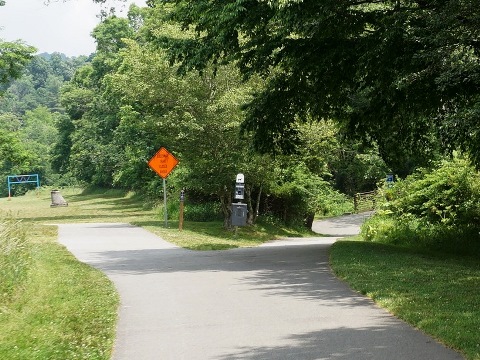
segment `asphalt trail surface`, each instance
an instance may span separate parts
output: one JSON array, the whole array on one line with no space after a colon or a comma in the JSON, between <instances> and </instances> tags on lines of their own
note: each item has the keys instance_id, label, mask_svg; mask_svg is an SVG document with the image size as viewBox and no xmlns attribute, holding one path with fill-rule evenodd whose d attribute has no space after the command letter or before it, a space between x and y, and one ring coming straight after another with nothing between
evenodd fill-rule
<instances>
[{"instance_id":1,"label":"asphalt trail surface","mask_svg":"<svg viewBox=\"0 0 480 360\"><path fill-rule=\"evenodd\" d=\"M140 228L125 224L59 224L59 239L79 260L103 271L114 283L120 294L121 302L113 360L178 360L291 359L296 360L321 359L436 360L463 359L459 354L445 347L379 308L370 300L354 292L331 274L328 262L328 248L338 238L334 236L269 242L261 247L220 251L195 252L179 248ZM365 217L353 216L315 224L313 229L323 234L351 235Z\"/></svg>"}]
</instances>

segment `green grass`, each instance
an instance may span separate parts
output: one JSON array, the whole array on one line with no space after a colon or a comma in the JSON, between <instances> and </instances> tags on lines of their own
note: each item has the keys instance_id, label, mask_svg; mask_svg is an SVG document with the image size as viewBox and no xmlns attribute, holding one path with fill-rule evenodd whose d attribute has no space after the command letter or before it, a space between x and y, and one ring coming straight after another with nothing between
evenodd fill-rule
<instances>
[{"instance_id":1,"label":"green grass","mask_svg":"<svg viewBox=\"0 0 480 360\"><path fill-rule=\"evenodd\" d=\"M79 262L63 247L57 243L57 227L44 223L68 221L75 218L75 213L80 214L78 222L88 218L89 206L96 206L84 201L85 208L79 207L77 211L50 207L49 191L43 191L8 200L4 198L0 199L0 219L8 219L2 221L5 230L0 235L0 253L6 254L5 249L13 244L22 244L21 248L15 246L17 251L6 256L11 262L18 263L18 259L23 259L22 267L17 266L13 274L4 270L9 269L7 261L0 262L0 281L7 279L15 279L15 287L4 290L0 297L0 359L16 360L39 359L86 359L105 360L110 359L115 333L115 327L117 315L118 297L113 285L101 272ZM72 195L78 191L71 191Z\"/></svg>"},{"instance_id":2,"label":"green grass","mask_svg":"<svg viewBox=\"0 0 480 360\"><path fill-rule=\"evenodd\" d=\"M83 194L81 189L74 188L70 189L61 189L61 194L68 203L68 207L50 207L51 201L50 194L50 190L44 189L35 192L31 192L24 196L18 197L13 197L10 201L5 198L0 199L0 210L4 210L25 222L39 224L51 223L92 222L129 222L139 219L147 220L152 218L155 214L151 207L145 206L141 199L133 193L126 193L121 191L115 190L94 193L90 192Z\"/></svg>"},{"instance_id":3,"label":"green grass","mask_svg":"<svg viewBox=\"0 0 480 360\"><path fill-rule=\"evenodd\" d=\"M400 318L436 338L448 346L464 353L467 359L480 360L480 263L477 258L459 257L436 254L417 253L411 250L383 244L354 241L342 241L334 244L331 250L331 265L336 275L343 279L355 290L370 297L376 302Z\"/></svg>"},{"instance_id":4,"label":"green grass","mask_svg":"<svg viewBox=\"0 0 480 360\"><path fill-rule=\"evenodd\" d=\"M164 221L155 220L146 222L138 221L133 221L133 224L141 226L168 241L184 248L195 250L221 250L242 247L248 247L257 246L265 242L276 239L288 237L298 237L311 236L312 232L291 229L284 227L270 225L261 222L252 227L245 227L239 228L235 231L224 229L221 222L184 222L183 231L178 231L178 221L169 221L167 229L164 225Z\"/></svg>"},{"instance_id":5,"label":"green grass","mask_svg":"<svg viewBox=\"0 0 480 360\"><path fill-rule=\"evenodd\" d=\"M235 231L223 229L222 222L184 222L183 230L179 232L177 219L169 219L165 228L163 213L158 209L154 208L140 197L132 193L127 193L117 190L90 192L84 193L79 189L69 189L61 190L62 195L68 203L68 207L50 208L50 192L47 188L35 193L30 193L25 196L14 198L10 201L0 199L1 209L7 210L25 223L33 223L32 229L41 229L41 224L51 223L94 222L122 222L129 223L143 227L167 240L179 246L194 250L217 250L240 247L257 246L264 242L279 238L311 236L315 234L304 229L292 229L276 224L261 221L253 227L245 227L239 228ZM188 211L188 203L185 206Z\"/></svg>"},{"instance_id":6,"label":"green grass","mask_svg":"<svg viewBox=\"0 0 480 360\"><path fill-rule=\"evenodd\" d=\"M25 281L28 270L31 264L31 248L26 236L24 228L18 220L6 217L3 221L0 217L0 305L9 302L15 295L17 288Z\"/></svg>"},{"instance_id":7,"label":"green grass","mask_svg":"<svg viewBox=\"0 0 480 360\"><path fill-rule=\"evenodd\" d=\"M36 359L40 360L49 359L110 359L114 339L117 314L118 298L113 285L100 273L77 261L63 248L54 243L36 244L33 256L33 262L28 279L17 299L0 311L0 358L12 360Z\"/></svg>"}]
</instances>

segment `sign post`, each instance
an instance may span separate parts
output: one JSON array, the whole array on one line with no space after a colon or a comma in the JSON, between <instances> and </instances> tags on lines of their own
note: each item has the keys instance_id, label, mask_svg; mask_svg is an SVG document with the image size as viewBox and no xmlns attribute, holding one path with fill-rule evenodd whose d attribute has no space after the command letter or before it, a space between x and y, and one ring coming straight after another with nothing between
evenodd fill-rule
<instances>
[{"instance_id":1,"label":"sign post","mask_svg":"<svg viewBox=\"0 0 480 360\"><path fill-rule=\"evenodd\" d=\"M179 230L182 231L183 229L184 211L184 210L185 191L181 189L180 199L179 219Z\"/></svg>"},{"instance_id":2,"label":"sign post","mask_svg":"<svg viewBox=\"0 0 480 360\"><path fill-rule=\"evenodd\" d=\"M166 186L166 179L173 169L179 162L169 151L162 147L157 152L148 162L149 167L157 173L163 180L164 203L165 223L165 227L169 226L168 225L167 203Z\"/></svg>"}]
</instances>

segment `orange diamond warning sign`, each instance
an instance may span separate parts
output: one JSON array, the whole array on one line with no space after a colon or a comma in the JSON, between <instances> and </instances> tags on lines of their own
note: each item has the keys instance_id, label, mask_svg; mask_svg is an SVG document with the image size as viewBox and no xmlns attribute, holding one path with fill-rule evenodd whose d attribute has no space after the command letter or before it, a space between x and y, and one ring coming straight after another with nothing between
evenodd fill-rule
<instances>
[{"instance_id":1,"label":"orange diamond warning sign","mask_svg":"<svg viewBox=\"0 0 480 360\"><path fill-rule=\"evenodd\" d=\"M179 161L169 152L163 147L149 160L148 164L158 175L164 179L166 179L169 174L178 163Z\"/></svg>"}]
</instances>

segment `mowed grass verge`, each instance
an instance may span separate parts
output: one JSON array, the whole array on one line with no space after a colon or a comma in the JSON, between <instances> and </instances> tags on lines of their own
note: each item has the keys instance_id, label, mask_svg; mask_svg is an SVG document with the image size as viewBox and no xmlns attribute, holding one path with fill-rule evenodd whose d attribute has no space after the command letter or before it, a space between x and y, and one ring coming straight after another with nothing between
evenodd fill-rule
<instances>
[{"instance_id":1,"label":"mowed grass verge","mask_svg":"<svg viewBox=\"0 0 480 360\"><path fill-rule=\"evenodd\" d=\"M0 311L0 358L12 360L29 359L41 360L48 359L110 359L114 339L118 302L118 296L113 286L102 274L79 262L63 248L45 238L46 242L33 244L31 267L28 272L26 280L8 304L2 304Z\"/></svg>"},{"instance_id":2,"label":"mowed grass verge","mask_svg":"<svg viewBox=\"0 0 480 360\"><path fill-rule=\"evenodd\" d=\"M332 246L330 256L331 266L336 275L343 279L355 290L370 297L377 303L408 323L431 335L446 345L463 353L468 360L480 360L480 261L476 258L451 256L447 255L418 253L410 250L388 245L355 241L339 241Z\"/></svg>"},{"instance_id":3,"label":"mowed grass verge","mask_svg":"<svg viewBox=\"0 0 480 360\"><path fill-rule=\"evenodd\" d=\"M69 204L68 207L51 208L50 189L43 189L10 199L0 198L0 228L10 222L16 224L11 232L0 232L0 282L7 279L16 286L8 286L5 294L0 294L0 359L17 360L46 360L84 359L105 360L110 359L115 336L115 330L119 300L113 284L99 271L79 262L62 246L57 242L57 227L50 224L89 222L117 222L130 223L145 227L177 245L196 250L208 250L225 249L244 246L255 246L263 242L280 237L310 235L271 225L263 225L241 229L237 233L223 230L221 223L199 223L185 222L183 231L178 231L178 222L170 220L166 229L158 210L146 205L142 199L134 194L114 191L83 192L79 189L62 189L61 193ZM24 261L22 267L13 266L17 261L7 261L2 269L2 260L8 256L17 256ZM21 254L13 253L8 249L22 243ZM9 272L1 272L8 267Z\"/></svg>"},{"instance_id":4,"label":"mowed grass verge","mask_svg":"<svg viewBox=\"0 0 480 360\"><path fill-rule=\"evenodd\" d=\"M50 208L49 192L42 191L9 200L4 198L0 199L0 218L6 218L2 225L13 228L8 223L16 224L11 232L4 233L0 241L0 252L5 255L13 237L15 244L20 243L24 245L23 254L17 254L18 258L25 259L21 267L14 268L10 273L1 272L9 262L0 263L0 275L2 279L15 277L15 287L0 295L0 359L17 360L33 359L37 360L54 359L86 359L105 360L110 359L114 340L119 299L113 284L101 273L78 261L63 247L57 243L57 227L46 223L60 222L68 220L55 208Z\"/></svg>"}]
</instances>

